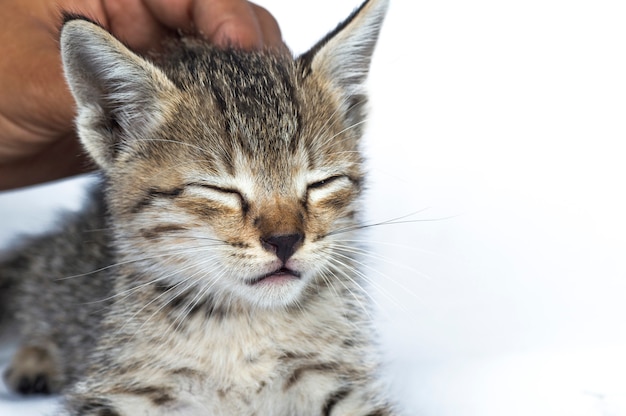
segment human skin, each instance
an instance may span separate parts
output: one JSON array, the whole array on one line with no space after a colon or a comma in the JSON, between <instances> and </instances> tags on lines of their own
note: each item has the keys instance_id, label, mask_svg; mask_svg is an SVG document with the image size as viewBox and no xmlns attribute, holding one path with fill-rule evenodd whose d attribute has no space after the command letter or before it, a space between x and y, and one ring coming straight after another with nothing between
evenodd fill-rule
<instances>
[{"instance_id":1,"label":"human skin","mask_svg":"<svg viewBox=\"0 0 626 416\"><path fill-rule=\"evenodd\" d=\"M57 179L88 171L93 168L80 146L73 127L75 104L63 77L58 39L62 11L81 14L99 22L138 53L143 53L157 49L167 37L185 33L199 34L220 47L232 46L247 49L283 46L279 26L271 14L261 7L244 0L2 0L0 4L0 15L7 17L0 27L0 191Z\"/></svg>"}]
</instances>

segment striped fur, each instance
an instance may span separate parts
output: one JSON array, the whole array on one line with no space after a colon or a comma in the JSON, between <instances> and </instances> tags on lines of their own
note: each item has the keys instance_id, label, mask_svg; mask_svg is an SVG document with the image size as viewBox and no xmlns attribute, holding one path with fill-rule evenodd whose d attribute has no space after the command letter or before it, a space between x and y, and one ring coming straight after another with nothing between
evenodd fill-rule
<instances>
[{"instance_id":1,"label":"striped fur","mask_svg":"<svg viewBox=\"0 0 626 416\"><path fill-rule=\"evenodd\" d=\"M102 183L93 191L91 204L75 217L67 219L61 231L27 245L0 273L18 284L19 314L25 344L5 377L13 388L45 384L47 391L64 391L63 414L96 416L167 415L396 415L381 385L369 314L366 277L358 269L360 247L356 246L364 175L359 145L365 119L365 78L387 5L386 0L370 0L306 54L296 60L282 51L218 50L197 39L183 39L151 62L134 54L95 23L77 17L69 18L62 29L61 44L66 77L78 104L77 124L83 145L102 169ZM36 353L43 357L49 369L25 365ZM32 301L46 286L45 305ZM94 247L84 242L89 230L93 235Z\"/></svg>"}]
</instances>

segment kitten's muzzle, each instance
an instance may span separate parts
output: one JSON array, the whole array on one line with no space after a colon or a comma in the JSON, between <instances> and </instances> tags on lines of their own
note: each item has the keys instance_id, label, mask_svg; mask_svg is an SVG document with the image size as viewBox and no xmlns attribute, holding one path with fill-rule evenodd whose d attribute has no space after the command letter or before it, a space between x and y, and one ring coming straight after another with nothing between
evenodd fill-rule
<instances>
[{"instance_id":1,"label":"kitten's muzzle","mask_svg":"<svg viewBox=\"0 0 626 416\"><path fill-rule=\"evenodd\" d=\"M276 255L280 262L280 266L273 271L246 282L250 285L255 285L264 282L274 284L278 284L301 278L301 274L287 266L287 262L297 250L301 247L304 240L304 235L300 233L292 233L288 234L273 234L266 236L262 236L260 240L262 247L267 251Z\"/></svg>"}]
</instances>

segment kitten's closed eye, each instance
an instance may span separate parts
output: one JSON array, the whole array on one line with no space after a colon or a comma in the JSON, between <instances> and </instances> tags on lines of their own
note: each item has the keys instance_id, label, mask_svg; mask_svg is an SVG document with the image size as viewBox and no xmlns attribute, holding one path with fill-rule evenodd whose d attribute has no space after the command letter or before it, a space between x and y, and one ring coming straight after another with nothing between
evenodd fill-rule
<instances>
[{"instance_id":1,"label":"kitten's closed eye","mask_svg":"<svg viewBox=\"0 0 626 416\"><path fill-rule=\"evenodd\" d=\"M307 188L307 199L315 204L321 204L324 208L339 209L348 204L354 197L356 192L358 192L358 182L347 175L342 174L331 176L319 181L311 182Z\"/></svg>"},{"instance_id":2,"label":"kitten's closed eye","mask_svg":"<svg viewBox=\"0 0 626 416\"><path fill-rule=\"evenodd\" d=\"M241 206L241 209L244 213L248 211L249 203L243 193L236 189L223 187L207 183L195 182L193 183L186 184L186 189L196 190L200 190L204 196L207 196L211 199L216 199L222 202L231 203L236 199Z\"/></svg>"},{"instance_id":3,"label":"kitten's closed eye","mask_svg":"<svg viewBox=\"0 0 626 416\"><path fill-rule=\"evenodd\" d=\"M319 181L314 182L309 184L307 188L309 190L325 187L331 184L336 181L343 179L350 179L345 175L334 175Z\"/></svg>"}]
</instances>

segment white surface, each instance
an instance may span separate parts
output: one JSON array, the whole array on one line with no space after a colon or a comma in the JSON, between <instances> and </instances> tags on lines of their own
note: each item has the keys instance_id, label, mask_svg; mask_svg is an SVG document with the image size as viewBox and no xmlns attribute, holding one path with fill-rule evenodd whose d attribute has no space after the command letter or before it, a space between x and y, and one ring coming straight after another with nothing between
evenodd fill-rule
<instances>
[{"instance_id":1,"label":"white surface","mask_svg":"<svg viewBox=\"0 0 626 416\"><path fill-rule=\"evenodd\" d=\"M371 76L373 113L366 145L371 171L368 217L376 222L423 210L411 218L430 221L375 227L371 229L372 267L380 289L376 291L389 378L407 413L428 416L496 416L509 415L558 416L626 416L626 264L626 202L624 198L626 118L626 6L623 1L585 0L468 1L455 0L431 2L394 0L384 29ZM301 53L356 5L354 1L283 2L259 1L275 13L292 48ZM72 184L0 196L0 239L5 241L13 229L40 229L35 220L48 221L52 205L69 202ZM41 415L48 403L15 401L0 396L0 415Z\"/></svg>"}]
</instances>

